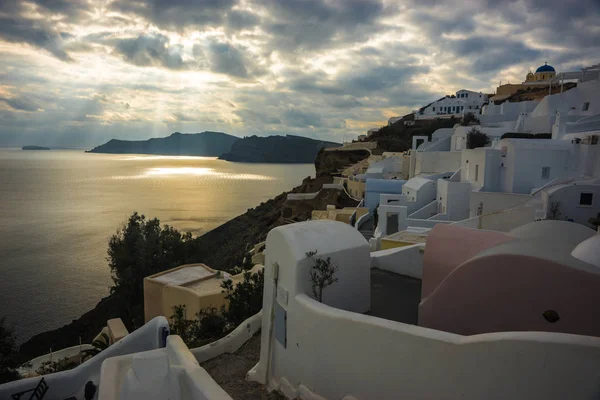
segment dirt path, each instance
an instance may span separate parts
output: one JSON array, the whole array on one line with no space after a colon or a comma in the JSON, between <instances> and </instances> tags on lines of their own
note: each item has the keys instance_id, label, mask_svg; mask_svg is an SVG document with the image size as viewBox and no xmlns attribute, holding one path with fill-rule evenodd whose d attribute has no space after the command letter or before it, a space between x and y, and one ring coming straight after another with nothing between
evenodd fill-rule
<instances>
[{"instance_id":1,"label":"dirt path","mask_svg":"<svg viewBox=\"0 0 600 400\"><path fill-rule=\"evenodd\" d=\"M201 364L201 365L222 388L235 400L257 399L258 400L285 400L286 398L277 392L267 392L263 385L255 382L250 382L245 379L247 372L259 361L260 353L260 333L251 339L241 348L234 354L225 354Z\"/></svg>"}]
</instances>

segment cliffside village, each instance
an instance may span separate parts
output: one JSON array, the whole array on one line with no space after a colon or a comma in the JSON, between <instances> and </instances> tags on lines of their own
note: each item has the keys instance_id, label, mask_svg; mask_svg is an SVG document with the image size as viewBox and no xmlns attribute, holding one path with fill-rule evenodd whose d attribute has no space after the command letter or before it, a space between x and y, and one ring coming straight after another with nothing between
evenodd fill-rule
<instances>
[{"instance_id":1,"label":"cliffside village","mask_svg":"<svg viewBox=\"0 0 600 400\"><path fill-rule=\"evenodd\" d=\"M73 369L40 377L30 375L48 356L41 356L22 368L23 379L0 386L0 398L30 398L31 393L46 393L45 399L88 399L90 382L96 389L92 399L229 399L233 398L200 364L237 352L252 339L260 344L258 360L245 377L288 399L566 399L595 398L599 395L600 324L600 64L577 71L558 72L546 64L527 74L523 83L500 85L493 95L463 89L401 117L390 118L388 125L414 129L439 119L456 121L453 127L437 129L430 135L413 135L410 151L388 152L377 145L381 129L371 129L355 141L325 152L365 154L362 160L331 172L329 181L316 193L289 193L287 203L291 214L308 209L312 220L277 226L252 252L252 271L264 270L263 308L226 337L190 350L178 335L168 335L172 307L184 304L190 313L227 303L219 286L223 280L241 281L243 275L231 275L202 264L183 265L144 279L145 326L129 334L120 319L108 321L104 332L111 340L107 349ZM338 267L334 281L317 300L311 289L312 251ZM54 354L55 358L79 356L81 345Z\"/></svg>"}]
</instances>

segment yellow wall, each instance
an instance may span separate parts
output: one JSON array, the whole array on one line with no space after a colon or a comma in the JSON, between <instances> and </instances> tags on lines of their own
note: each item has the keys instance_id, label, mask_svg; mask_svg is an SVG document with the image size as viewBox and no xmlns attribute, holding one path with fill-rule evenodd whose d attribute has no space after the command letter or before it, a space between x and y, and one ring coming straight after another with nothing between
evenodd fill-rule
<instances>
[{"instance_id":1,"label":"yellow wall","mask_svg":"<svg viewBox=\"0 0 600 400\"><path fill-rule=\"evenodd\" d=\"M347 189L350 195L355 198L358 199L362 199L366 189L366 183L363 181L357 181L349 179L347 181Z\"/></svg>"},{"instance_id":2,"label":"yellow wall","mask_svg":"<svg viewBox=\"0 0 600 400\"><path fill-rule=\"evenodd\" d=\"M381 250L384 250L409 246L416 244L417 243L411 242L406 242L393 240L383 239L381 241Z\"/></svg>"},{"instance_id":3,"label":"yellow wall","mask_svg":"<svg viewBox=\"0 0 600 400\"><path fill-rule=\"evenodd\" d=\"M144 313L146 322L157 316L164 316L169 319L173 314L173 307L181 305L186 305L186 319L193 319L196 313L205 308L215 307L218 308L228 303L220 286L222 279L208 278L214 281L214 289L204 290L200 293L186 286L170 285L155 281L151 278L190 266L185 265L145 278L143 283L144 287ZM243 280L243 273L231 276L234 286ZM251 272L256 272L264 267L261 265L255 265ZM193 283L188 283L188 285L193 285Z\"/></svg>"}]
</instances>

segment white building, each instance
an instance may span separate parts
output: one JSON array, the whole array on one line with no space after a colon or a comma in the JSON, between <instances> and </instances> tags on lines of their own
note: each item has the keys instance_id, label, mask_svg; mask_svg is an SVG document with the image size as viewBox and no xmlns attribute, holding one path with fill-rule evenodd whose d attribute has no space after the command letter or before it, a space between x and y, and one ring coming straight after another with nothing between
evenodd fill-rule
<instances>
[{"instance_id":1,"label":"white building","mask_svg":"<svg viewBox=\"0 0 600 400\"><path fill-rule=\"evenodd\" d=\"M590 218L596 217L600 212L600 179L571 181L567 183L555 185L541 191L544 216L547 219L566 220L593 227L589 222Z\"/></svg>"},{"instance_id":2,"label":"white building","mask_svg":"<svg viewBox=\"0 0 600 400\"><path fill-rule=\"evenodd\" d=\"M454 116L459 117L467 113L479 114L483 105L488 102L488 96L480 92L476 92L462 89L456 92L456 94L451 96L447 96L432 103L420 110L415 115L415 119L429 119Z\"/></svg>"},{"instance_id":3,"label":"white building","mask_svg":"<svg viewBox=\"0 0 600 400\"><path fill-rule=\"evenodd\" d=\"M371 137L373 134L378 132L380 128L372 128L367 131L367 137Z\"/></svg>"}]
</instances>

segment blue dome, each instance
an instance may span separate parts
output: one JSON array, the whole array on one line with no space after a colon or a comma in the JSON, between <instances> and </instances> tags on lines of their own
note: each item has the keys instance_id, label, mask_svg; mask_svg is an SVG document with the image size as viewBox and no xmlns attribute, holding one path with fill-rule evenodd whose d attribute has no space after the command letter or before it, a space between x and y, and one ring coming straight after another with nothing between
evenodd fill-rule
<instances>
[{"instance_id":1,"label":"blue dome","mask_svg":"<svg viewBox=\"0 0 600 400\"><path fill-rule=\"evenodd\" d=\"M536 73L543 72L555 72L555 69L551 66L546 64L537 68Z\"/></svg>"}]
</instances>

